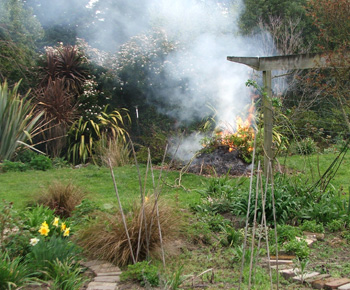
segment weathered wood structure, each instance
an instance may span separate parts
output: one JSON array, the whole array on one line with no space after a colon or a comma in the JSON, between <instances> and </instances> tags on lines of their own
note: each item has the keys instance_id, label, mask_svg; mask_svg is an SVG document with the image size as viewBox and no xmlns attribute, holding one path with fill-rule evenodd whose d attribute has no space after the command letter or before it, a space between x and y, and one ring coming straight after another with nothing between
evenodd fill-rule
<instances>
[{"instance_id":1,"label":"weathered wood structure","mask_svg":"<svg viewBox=\"0 0 350 290\"><path fill-rule=\"evenodd\" d=\"M262 105L263 103L264 129L264 150L265 154L264 159L264 172L267 174L269 162L273 162L273 151L272 147L273 143L272 133L273 125L273 112L271 100L272 94L272 84L271 86L272 79L271 75L273 70L295 70L302 69L321 68L330 67L328 56L324 53L316 53L312 54L304 54L280 56L260 57L242 57L228 56L227 60L249 66L255 70L263 72L263 82L264 90L267 96L263 96Z\"/></svg>"}]
</instances>

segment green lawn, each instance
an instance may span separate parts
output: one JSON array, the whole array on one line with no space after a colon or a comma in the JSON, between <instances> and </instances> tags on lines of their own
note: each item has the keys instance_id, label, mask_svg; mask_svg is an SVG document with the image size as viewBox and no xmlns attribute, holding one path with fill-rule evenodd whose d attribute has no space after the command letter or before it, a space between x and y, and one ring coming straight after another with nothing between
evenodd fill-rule
<instances>
[{"instance_id":1,"label":"green lawn","mask_svg":"<svg viewBox=\"0 0 350 290\"><path fill-rule=\"evenodd\" d=\"M44 191L53 181L60 181L64 183L70 182L84 189L89 193L88 198L102 206L116 203L116 197L110 172L108 168L92 166L88 166L84 168L76 169L69 168L55 169L44 171L33 171L0 173L0 199L14 202L15 207L22 208L35 199L36 196ZM209 178L192 174L183 174L181 180L181 187L177 186L176 180L180 177L179 172L171 171L167 172L163 170L163 177L167 176L166 183L162 183L161 192L164 197L171 201L176 201L185 206L199 200L198 189L204 188ZM327 154L304 156L289 156L286 158L281 157L278 159L280 164L285 166L293 172L292 175L299 175L303 180L311 185L316 182L334 160L337 155L336 153L327 153ZM129 166L119 167L114 169L116 179L120 196L124 205L129 206L140 197L140 191L137 170L136 166L130 165ZM349 193L350 179L350 155L346 155L334 178L330 183L339 191L342 187L344 192ZM146 194L150 194L153 192L150 172L148 172ZM145 177L146 167L141 164L140 169L141 179L143 184ZM157 183L160 170L155 170L155 179Z\"/></svg>"},{"instance_id":2,"label":"green lawn","mask_svg":"<svg viewBox=\"0 0 350 290\"><path fill-rule=\"evenodd\" d=\"M109 168L91 166L78 169L66 168L43 171L8 172L0 174L0 199L4 199L8 201L14 202L15 207L22 208L32 201L50 185L53 181L60 181L63 183L71 182L80 187L88 192L88 198L102 206L106 204L115 204L117 200ZM199 199L199 195L195 190L203 187L206 182L206 178L192 174L186 174L182 176L181 183L182 187L176 186L175 180L180 177L178 172L168 172L163 171L163 177L167 176L166 180L166 184L162 184L161 190L161 194L166 198L173 201L177 201L182 204L187 204ZM140 190L136 165L115 168L114 171L119 193L124 206L130 205L140 197ZM150 194L153 192L150 171L147 178L146 194ZM140 166L140 172L142 183L144 182L146 170L145 166ZM158 182L159 170L154 170L155 182Z\"/></svg>"},{"instance_id":3,"label":"green lawn","mask_svg":"<svg viewBox=\"0 0 350 290\"><path fill-rule=\"evenodd\" d=\"M317 182L336 158L339 153L327 153L323 154L316 154L304 156L295 155L293 156L289 156L286 158L282 157L278 158L280 164L285 166L289 169L293 170L291 174L300 176L304 181L311 185ZM337 190L341 190L343 192L349 193L350 181L350 152L345 157L334 177L331 181L330 184L334 186Z\"/></svg>"}]
</instances>

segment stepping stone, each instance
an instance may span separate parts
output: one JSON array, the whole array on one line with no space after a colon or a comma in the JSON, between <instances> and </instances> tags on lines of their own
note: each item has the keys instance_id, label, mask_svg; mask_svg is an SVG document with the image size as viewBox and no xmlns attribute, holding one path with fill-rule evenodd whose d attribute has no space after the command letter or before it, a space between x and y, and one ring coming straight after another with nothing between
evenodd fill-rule
<instances>
[{"instance_id":1,"label":"stepping stone","mask_svg":"<svg viewBox=\"0 0 350 290\"><path fill-rule=\"evenodd\" d=\"M340 290L350 290L350 283L343 285L337 288Z\"/></svg>"},{"instance_id":2,"label":"stepping stone","mask_svg":"<svg viewBox=\"0 0 350 290\"><path fill-rule=\"evenodd\" d=\"M293 261L291 260L280 260L279 258L278 263L278 265L291 264L293 264ZM270 260L270 265L275 265L277 264L277 260ZM268 261L267 262L268 264Z\"/></svg>"},{"instance_id":3,"label":"stepping stone","mask_svg":"<svg viewBox=\"0 0 350 290\"><path fill-rule=\"evenodd\" d=\"M284 264L282 265L278 265L278 269L279 271L281 270L292 269L292 265L288 264ZM269 268L276 270L277 270L277 265L274 265Z\"/></svg>"},{"instance_id":4,"label":"stepping stone","mask_svg":"<svg viewBox=\"0 0 350 290\"><path fill-rule=\"evenodd\" d=\"M90 282L88 286L87 290L115 290L117 289L117 285L116 283L112 283L94 282Z\"/></svg>"},{"instance_id":5,"label":"stepping stone","mask_svg":"<svg viewBox=\"0 0 350 290\"><path fill-rule=\"evenodd\" d=\"M298 237L296 237L296 240L301 241L301 240L305 240L308 246L311 246L315 241L316 243L317 239L311 239L307 238L305 239Z\"/></svg>"},{"instance_id":6,"label":"stepping stone","mask_svg":"<svg viewBox=\"0 0 350 290\"><path fill-rule=\"evenodd\" d=\"M307 278L311 278L319 275L321 273L317 272L312 272L310 273L306 273L303 275L298 275L294 277L293 276L293 280L301 283L302 281L304 282Z\"/></svg>"},{"instance_id":7,"label":"stepping stone","mask_svg":"<svg viewBox=\"0 0 350 290\"><path fill-rule=\"evenodd\" d=\"M99 272L95 275L100 276L117 276L122 274L122 273L121 271L118 271L114 272Z\"/></svg>"},{"instance_id":8,"label":"stepping stone","mask_svg":"<svg viewBox=\"0 0 350 290\"><path fill-rule=\"evenodd\" d=\"M96 282L104 282L113 283L120 282L120 277L118 276L96 276L93 281Z\"/></svg>"},{"instance_id":9,"label":"stepping stone","mask_svg":"<svg viewBox=\"0 0 350 290\"><path fill-rule=\"evenodd\" d=\"M305 282L309 284L311 284L315 281L331 277L331 275L327 274L320 274L320 275L312 277L305 279Z\"/></svg>"},{"instance_id":10,"label":"stepping stone","mask_svg":"<svg viewBox=\"0 0 350 290\"><path fill-rule=\"evenodd\" d=\"M96 273L101 272L120 272L120 269L117 267L109 263L104 263L99 265L91 266L90 269Z\"/></svg>"},{"instance_id":11,"label":"stepping stone","mask_svg":"<svg viewBox=\"0 0 350 290\"><path fill-rule=\"evenodd\" d=\"M337 279L334 281L327 282L325 285L325 289L336 289L341 286L346 284L350 283L350 279L346 278L340 278L342 279Z\"/></svg>"},{"instance_id":12,"label":"stepping stone","mask_svg":"<svg viewBox=\"0 0 350 290\"><path fill-rule=\"evenodd\" d=\"M325 234L323 233L315 233L304 231L303 233L307 238L312 239L316 239L318 241L323 241L325 237Z\"/></svg>"},{"instance_id":13,"label":"stepping stone","mask_svg":"<svg viewBox=\"0 0 350 290\"><path fill-rule=\"evenodd\" d=\"M289 279L297 275L297 274L299 270L300 269L285 269L278 272L286 279Z\"/></svg>"},{"instance_id":14,"label":"stepping stone","mask_svg":"<svg viewBox=\"0 0 350 290\"><path fill-rule=\"evenodd\" d=\"M96 260L93 260L89 261L81 261L80 264L85 267L89 267L103 264L104 263L106 262L104 261Z\"/></svg>"},{"instance_id":15,"label":"stepping stone","mask_svg":"<svg viewBox=\"0 0 350 290\"><path fill-rule=\"evenodd\" d=\"M278 258L280 260L292 260L296 258L296 256L294 255L279 255ZM271 256L271 260L272 259L276 260L276 256Z\"/></svg>"},{"instance_id":16,"label":"stepping stone","mask_svg":"<svg viewBox=\"0 0 350 290\"><path fill-rule=\"evenodd\" d=\"M333 281L339 280L336 278L331 277L327 278L318 280L312 282L312 287L315 289L323 289L326 283Z\"/></svg>"}]
</instances>

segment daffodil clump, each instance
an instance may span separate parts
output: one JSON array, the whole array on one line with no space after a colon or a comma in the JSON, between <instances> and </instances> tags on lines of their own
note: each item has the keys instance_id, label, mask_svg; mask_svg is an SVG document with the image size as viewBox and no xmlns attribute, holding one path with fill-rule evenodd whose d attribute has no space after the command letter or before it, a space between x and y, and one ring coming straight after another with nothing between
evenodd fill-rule
<instances>
[{"instance_id":1,"label":"daffodil clump","mask_svg":"<svg viewBox=\"0 0 350 290\"><path fill-rule=\"evenodd\" d=\"M69 237L70 233L70 227L67 227L66 223L62 221L61 223L59 219L60 218L56 217L55 217L53 222L52 223L51 229L50 230L49 224L45 221L41 224L40 228L38 231L43 238L50 236L54 236L58 237L61 236L65 237ZM34 238L30 239L30 245L35 246L40 240L40 238Z\"/></svg>"}]
</instances>

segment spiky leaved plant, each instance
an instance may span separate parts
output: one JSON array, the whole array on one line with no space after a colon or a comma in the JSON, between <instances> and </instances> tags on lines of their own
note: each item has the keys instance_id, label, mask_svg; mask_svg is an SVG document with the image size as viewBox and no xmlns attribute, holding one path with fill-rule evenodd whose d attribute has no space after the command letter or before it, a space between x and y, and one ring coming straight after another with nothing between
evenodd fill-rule
<instances>
[{"instance_id":1,"label":"spiky leaved plant","mask_svg":"<svg viewBox=\"0 0 350 290\"><path fill-rule=\"evenodd\" d=\"M41 113L35 114L34 109L28 97L28 93L22 98L18 93L20 82L16 84L12 90L8 86L6 81L2 84L0 84L0 162L7 159L9 160L19 145L31 138L30 134L41 115Z\"/></svg>"}]
</instances>

